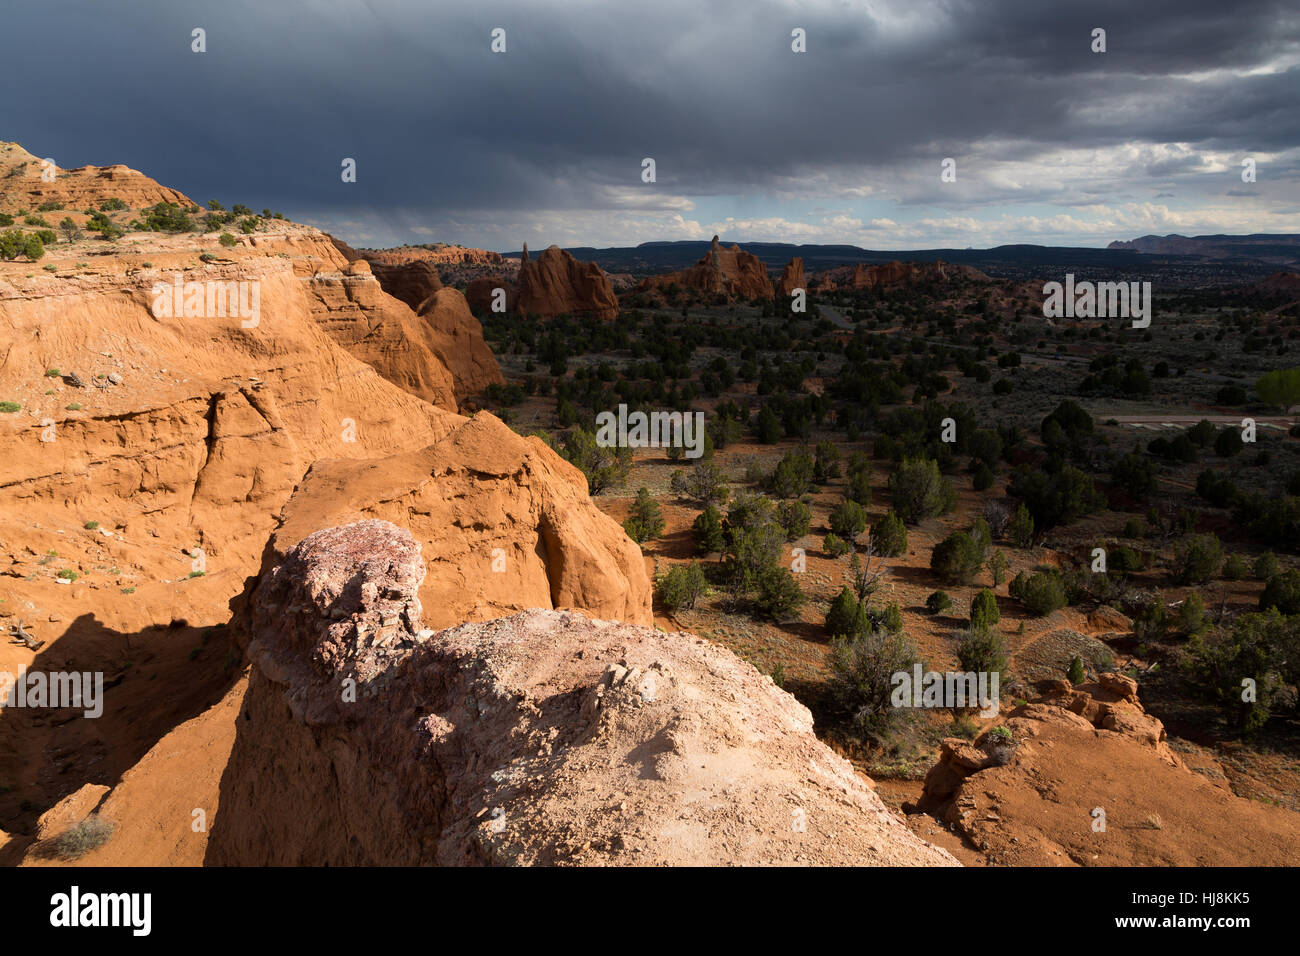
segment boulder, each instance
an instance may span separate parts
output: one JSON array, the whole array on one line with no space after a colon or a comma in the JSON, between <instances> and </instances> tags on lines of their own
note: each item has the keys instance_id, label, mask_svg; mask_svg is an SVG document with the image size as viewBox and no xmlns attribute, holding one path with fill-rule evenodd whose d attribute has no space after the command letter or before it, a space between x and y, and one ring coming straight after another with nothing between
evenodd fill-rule
<instances>
[{"instance_id":1,"label":"boulder","mask_svg":"<svg viewBox=\"0 0 1300 956\"><path fill-rule=\"evenodd\" d=\"M792 865L955 865L952 856L913 835L845 761L816 739L809 711L746 662L700 638L543 609L434 632L424 628L424 556L434 553L391 522L367 520L310 534L263 574L239 620L253 660L250 682L208 847L208 865Z\"/></svg>"}]
</instances>

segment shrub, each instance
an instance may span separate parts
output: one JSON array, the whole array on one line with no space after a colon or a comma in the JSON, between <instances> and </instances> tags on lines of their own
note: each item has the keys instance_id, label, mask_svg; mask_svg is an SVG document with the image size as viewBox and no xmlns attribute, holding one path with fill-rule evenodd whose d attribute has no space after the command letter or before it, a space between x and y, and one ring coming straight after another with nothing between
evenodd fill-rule
<instances>
[{"instance_id":1,"label":"shrub","mask_svg":"<svg viewBox=\"0 0 1300 956\"><path fill-rule=\"evenodd\" d=\"M870 471L864 469L853 472L849 474L844 492L845 498L865 507L870 506L872 495Z\"/></svg>"},{"instance_id":2,"label":"shrub","mask_svg":"<svg viewBox=\"0 0 1300 956\"><path fill-rule=\"evenodd\" d=\"M1135 451L1123 456L1116 464L1112 472L1112 478L1117 485L1135 499L1146 500L1156 488L1156 466L1149 458Z\"/></svg>"},{"instance_id":3,"label":"shrub","mask_svg":"<svg viewBox=\"0 0 1300 956\"><path fill-rule=\"evenodd\" d=\"M892 729L912 717L910 708L893 706L893 673L911 671L920 658L915 647L902 633L878 629L845 638L837 638L832 644L830 658L836 696L853 714L854 720L862 732L875 739L888 738Z\"/></svg>"},{"instance_id":4,"label":"shrub","mask_svg":"<svg viewBox=\"0 0 1300 956\"><path fill-rule=\"evenodd\" d=\"M726 540L721 512L713 505L709 505L695 519L692 526L692 533L697 553L705 554L723 551L726 545Z\"/></svg>"},{"instance_id":5,"label":"shrub","mask_svg":"<svg viewBox=\"0 0 1300 956\"><path fill-rule=\"evenodd\" d=\"M1192 592L1187 595L1178 610L1178 630L1185 635L1192 635L1201 630L1205 623L1205 612L1203 600L1199 594Z\"/></svg>"},{"instance_id":6,"label":"shrub","mask_svg":"<svg viewBox=\"0 0 1300 956\"><path fill-rule=\"evenodd\" d=\"M1224 579L1230 581L1239 581L1246 578L1248 569L1245 561L1240 555L1230 555L1225 559L1221 574Z\"/></svg>"},{"instance_id":7,"label":"shrub","mask_svg":"<svg viewBox=\"0 0 1300 956\"><path fill-rule=\"evenodd\" d=\"M772 477L771 488L773 494L781 498L795 498L810 490L814 474L814 458L804 450L796 449L786 453L778 463Z\"/></svg>"},{"instance_id":8,"label":"shrub","mask_svg":"<svg viewBox=\"0 0 1300 956\"><path fill-rule=\"evenodd\" d=\"M643 487L638 489L636 497L630 509L630 515L623 526L628 535L639 545L661 534L665 524L659 504L651 497L647 488Z\"/></svg>"},{"instance_id":9,"label":"shrub","mask_svg":"<svg viewBox=\"0 0 1300 956\"><path fill-rule=\"evenodd\" d=\"M828 518L828 525L832 532L851 541L859 534L866 529L867 524L864 510L857 502L846 500L838 505L830 514Z\"/></svg>"},{"instance_id":10,"label":"shrub","mask_svg":"<svg viewBox=\"0 0 1300 956\"><path fill-rule=\"evenodd\" d=\"M957 655L961 671L990 674L999 673L999 685L1004 680L1008 662L1008 656L1005 641L1000 633L993 626L980 626L973 623L962 635L957 645Z\"/></svg>"},{"instance_id":11,"label":"shrub","mask_svg":"<svg viewBox=\"0 0 1300 956\"><path fill-rule=\"evenodd\" d=\"M674 565L657 581L657 594L662 605L670 611L674 612L685 609L693 609L699 599L708 593L707 582L703 571L697 562L692 562L688 565Z\"/></svg>"},{"instance_id":12,"label":"shrub","mask_svg":"<svg viewBox=\"0 0 1300 956\"><path fill-rule=\"evenodd\" d=\"M1031 574L1022 571L1014 578L1009 586L1009 593L1018 600L1032 613L1041 617L1067 605L1064 584L1058 572L1035 572Z\"/></svg>"},{"instance_id":13,"label":"shrub","mask_svg":"<svg viewBox=\"0 0 1300 956\"><path fill-rule=\"evenodd\" d=\"M86 521L83 527L86 530L95 530L99 528L100 524L98 521L94 520Z\"/></svg>"},{"instance_id":14,"label":"shrub","mask_svg":"<svg viewBox=\"0 0 1300 956\"><path fill-rule=\"evenodd\" d=\"M956 493L950 481L942 476L935 461L927 458L905 458L889 477L889 487L893 503L893 509L906 524L914 524L925 518L947 513L955 506Z\"/></svg>"},{"instance_id":15,"label":"shrub","mask_svg":"<svg viewBox=\"0 0 1300 956\"><path fill-rule=\"evenodd\" d=\"M1210 582L1223 563L1223 552L1219 540L1214 534L1189 535L1175 545L1172 567L1173 573L1179 582L1185 584L1198 584Z\"/></svg>"},{"instance_id":16,"label":"shrub","mask_svg":"<svg viewBox=\"0 0 1300 956\"><path fill-rule=\"evenodd\" d=\"M224 247L231 248L237 245L237 240L235 236L227 232L223 232L219 238L219 243Z\"/></svg>"},{"instance_id":17,"label":"shrub","mask_svg":"<svg viewBox=\"0 0 1300 956\"><path fill-rule=\"evenodd\" d=\"M983 562L984 554L976 540L967 532L957 532L950 535L934 547L929 567L946 583L955 584L968 584L978 572Z\"/></svg>"},{"instance_id":18,"label":"shrub","mask_svg":"<svg viewBox=\"0 0 1300 956\"><path fill-rule=\"evenodd\" d=\"M787 568L777 565L772 565L765 568L758 578L758 593L755 603L761 612L776 621L786 620L796 614L806 599L793 573Z\"/></svg>"},{"instance_id":19,"label":"shrub","mask_svg":"<svg viewBox=\"0 0 1300 956\"><path fill-rule=\"evenodd\" d=\"M993 591L986 589L982 589L975 596L971 603L970 620L972 627L983 628L990 628L1000 622L1000 611Z\"/></svg>"},{"instance_id":20,"label":"shrub","mask_svg":"<svg viewBox=\"0 0 1300 956\"><path fill-rule=\"evenodd\" d=\"M8 401L0 401L0 413L13 413L19 411L21 408L21 404L16 402Z\"/></svg>"},{"instance_id":21,"label":"shrub","mask_svg":"<svg viewBox=\"0 0 1300 956\"><path fill-rule=\"evenodd\" d=\"M928 613L935 615L939 614L951 608L952 604L951 598L943 590L936 590L927 597L925 604Z\"/></svg>"},{"instance_id":22,"label":"shrub","mask_svg":"<svg viewBox=\"0 0 1300 956\"><path fill-rule=\"evenodd\" d=\"M1075 654L1071 660L1067 670L1067 677L1071 683L1076 685L1083 683L1086 678L1086 674L1083 661L1080 655Z\"/></svg>"},{"instance_id":23,"label":"shrub","mask_svg":"<svg viewBox=\"0 0 1300 956\"><path fill-rule=\"evenodd\" d=\"M1021 503L1007 525L1007 536L1014 546L1021 548L1027 548L1032 544L1035 528L1034 521L1026 506Z\"/></svg>"},{"instance_id":24,"label":"shrub","mask_svg":"<svg viewBox=\"0 0 1300 956\"><path fill-rule=\"evenodd\" d=\"M1221 457L1232 457L1243 451L1244 445L1240 431L1236 427L1229 426L1221 430L1215 440L1215 451Z\"/></svg>"},{"instance_id":25,"label":"shrub","mask_svg":"<svg viewBox=\"0 0 1300 956\"><path fill-rule=\"evenodd\" d=\"M886 557L897 557L906 553L908 544L906 527L897 514L891 509L872 526L871 541L877 553Z\"/></svg>"},{"instance_id":26,"label":"shrub","mask_svg":"<svg viewBox=\"0 0 1300 956\"><path fill-rule=\"evenodd\" d=\"M846 585L831 603L826 613L824 625L830 638L853 637L864 632L870 627L864 602L860 601L851 589Z\"/></svg>"},{"instance_id":27,"label":"shrub","mask_svg":"<svg viewBox=\"0 0 1300 956\"><path fill-rule=\"evenodd\" d=\"M992 487L995 479L992 471L987 464L981 462L978 466L972 478L972 486L975 491L983 491Z\"/></svg>"},{"instance_id":28,"label":"shrub","mask_svg":"<svg viewBox=\"0 0 1300 956\"><path fill-rule=\"evenodd\" d=\"M695 464L684 476L681 489L685 496L699 504L724 503L730 495L725 484L726 476L716 463L709 461L702 461Z\"/></svg>"},{"instance_id":29,"label":"shrub","mask_svg":"<svg viewBox=\"0 0 1300 956\"><path fill-rule=\"evenodd\" d=\"M809 533L811 519L811 511L807 504L797 500L781 502L777 508L777 520L785 531L787 541L794 541Z\"/></svg>"},{"instance_id":30,"label":"shrub","mask_svg":"<svg viewBox=\"0 0 1300 956\"><path fill-rule=\"evenodd\" d=\"M1280 572L1280 564L1276 556L1270 550L1258 556L1255 560L1252 571L1253 575L1256 580L1266 581Z\"/></svg>"},{"instance_id":31,"label":"shrub","mask_svg":"<svg viewBox=\"0 0 1300 956\"><path fill-rule=\"evenodd\" d=\"M63 833L56 839L53 849L58 858L67 861L75 860L106 843L114 832L114 824L95 816L90 816Z\"/></svg>"},{"instance_id":32,"label":"shrub","mask_svg":"<svg viewBox=\"0 0 1300 956\"><path fill-rule=\"evenodd\" d=\"M57 574L57 578L75 582L79 576L77 572L70 569L62 569Z\"/></svg>"},{"instance_id":33,"label":"shrub","mask_svg":"<svg viewBox=\"0 0 1300 956\"><path fill-rule=\"evenodd\" d=\"M1286 619L1275 608L1262 613L1244 614L1237 619L1230 631L1220 630L1192 637L1181 667L1193 678L1195 684L1207 688L1211 696L1235 712L1238 727L1249 733L1263 726L1284 698L1287 683L1295 683L1300 674L1300 619ZM1253 700L1243 700L1242 689L1247 678L1254 683L1255 694Z\"/></svg>"},{"instance_id":34,"label":"shrub","mask_svg":"<svg viewBox=\"0 0 1300 956\"><path fill-rule=\"evenodd\" d=\"M825 535L823 542L823 550L826 555L832 558L837 558L842 556L848 552L850 545L841 538L832 532Z\"/></svg>"},{"instance_id":35,"label":"shrub","mask_svg":"<svg viewBox=\"0 0 1300 956\"><path fill-rule=\"evenodd\" d=\"M1268 580L1259 599L1260 610L1267 610L1271 607L1286 615L1300 614L1300 571L1293 569L1272 576Z\"/></svg>"},{"instance_id":36,"label":"shrub","mask_svg":"<svg viewBox=\"0 0 1300 956\"><path fill-rule=\"evenodd\" d=\"M560 454L581 471L587 479L591 495L595 496L607 488L625 483L631 464L631 450L625 447L603 447L597 443L594 435L579 427L566 434L560 448Z\"/></svg>"}]
</instances>

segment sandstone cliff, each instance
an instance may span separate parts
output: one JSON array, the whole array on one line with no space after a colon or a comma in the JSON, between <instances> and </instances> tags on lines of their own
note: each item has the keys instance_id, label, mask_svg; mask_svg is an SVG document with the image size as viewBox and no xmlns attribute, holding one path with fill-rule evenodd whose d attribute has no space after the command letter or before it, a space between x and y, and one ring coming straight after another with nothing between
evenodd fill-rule
<instances>
[{"instance_id":1,"label":"sandstone cliff","mask_svg":"<svg viewBox=\"0 0 1300 956\"><path fill-rule=\"evenodd\" d=\"M553 316L563 314L590 313L603 320L612 320L618 316L618 302L608 277L595 263L580 262L566 251L554 245L547 248L534 260L530 260L525 243L517 280L517 310L525 315Z\"/></svg>"},{"instance_id":2,"label":"sandstone cliff","mask_svg":"<svg viewBox=\"0 0 1300 956\"><path fill-rule=\"evenodd\" d=\"M254 664L207 854L209 864L515 864L655 865L766 864L953 865L951 856L913 836L844 761L814 738L810 712L749 665L699 638L543 610L434 633L423 628L425 567L419 543L388 522L371 520L318 532L296 545L260 580L240 618Z\"/></svg>"}]
</instances>

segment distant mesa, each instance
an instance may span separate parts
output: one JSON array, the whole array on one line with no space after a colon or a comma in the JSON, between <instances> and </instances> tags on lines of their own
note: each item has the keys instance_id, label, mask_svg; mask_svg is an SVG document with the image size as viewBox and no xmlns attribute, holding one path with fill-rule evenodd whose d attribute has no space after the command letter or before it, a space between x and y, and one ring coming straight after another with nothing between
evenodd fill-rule
<instances>
[{"instance_id":1,"label":"distant mesa","mask_svg":"<svg viewBox=\"0 0 1300 956\"><path fill-rule=\"evenodd\" d=\"M766 267L758 257L733 244L729 249L719 245L719 237L715 234L708 253L693 267L680 271L647 278L636 287L636 291L647 292L662 290L674 285L681 288L709 294L720 294L737 299L773 298L774 292Z\"/></svg>"},{"instance_id":2,"label":"distant mesa","mask_svg":"<svg viewBox=\"0 0 1300 956\"><path fill-rule=\"evenodd\" d=\"M827 270L818 276L818 287L825 288L864 290L886 290L928 281L946 281L953 275L958 274L974 278L988 279L984 274L971 267L953 266L937 259L934 263L906 262L895 261L876 266L861 264Z\"/></svg>"},{"instance_id":3,"label":"distant mesa","mask_svg":"<svg viewBox=\"0 0 1300 956\"><path fill-rule=\"evenodd\" d=\"M534 261L529 259L527 245L524 243L517 283L517 306L518 312L546 317L564 314L592 314L603 320L614 320L619 314L618 301L608 276L595 263L581 262L569 253L555 245L548 246Z\"/></svg>"}]
</instances>

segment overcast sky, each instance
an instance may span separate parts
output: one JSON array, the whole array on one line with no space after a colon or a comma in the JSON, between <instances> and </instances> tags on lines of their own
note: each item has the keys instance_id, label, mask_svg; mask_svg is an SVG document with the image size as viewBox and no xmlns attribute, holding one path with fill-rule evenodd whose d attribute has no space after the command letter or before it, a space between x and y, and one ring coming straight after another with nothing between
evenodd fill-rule
<instances>
[{"instance_id":1,"label":"overcast sky","mask_svg":"<svg viewBox=\"0 0 1300 956\"><path fill-rule=\"evenodd\" d=\"M66 167L124 162L193 197L276 209L362 246L443 241L503 250L549 245L620 245L721 235L729 241L845 242L878 249L985 246L1014 242L1095 246L1150 233L1300 232L1300 2L1158 0L1070 3L1054 0L643 0L479 0L458 4L424 0L60 0L5 5L5 75L22 81L0 100L0 135ZM357 182L340 181L343 158L356 159ZM1257 182L1243 184L1241 161L1256 159ZM206 30L206 53L191 52L193 29ZM1106 30L1106 53L1091 52L1093 29ZM506 52L492 53L490 33L505 29ZM945 157L956 163L956 183L940 182ZM641 182L645 157L656 162L657 182ZM791 51L794 29L806 30L806 53Z\"/></svg>"}]
</instances>

